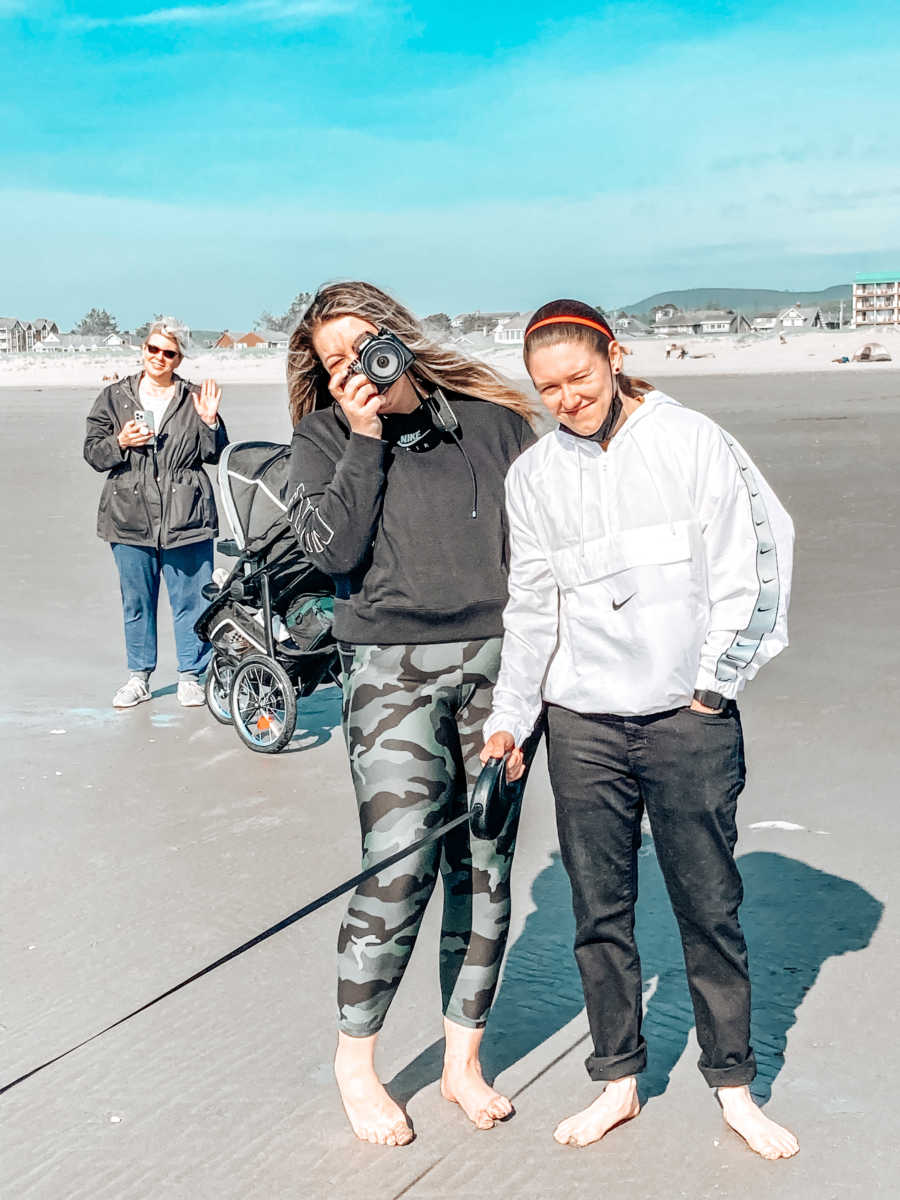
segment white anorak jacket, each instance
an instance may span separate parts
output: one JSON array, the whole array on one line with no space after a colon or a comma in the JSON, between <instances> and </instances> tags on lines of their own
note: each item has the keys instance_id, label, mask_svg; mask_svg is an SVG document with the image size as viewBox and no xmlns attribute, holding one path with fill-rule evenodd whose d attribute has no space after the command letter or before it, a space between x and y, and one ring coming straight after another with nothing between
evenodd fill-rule
<instances>
[{"instance_id":1,"label":"white anorak jacket","mask_svg":"<svg viewBox=\"0 0 900 1200\"><path fill-rule=\"evenodd\" d=\"M734 698L760 667L788 644L786 621L791 581L793 534L792 520L739 443L708 418L654 389L603 450L600 444L559 430L540 439L514 462L506 478L506 498L510 535L509 599L505 608L502 663L484 736L507 729L520 745L536 723L543 700L580 712L643 715L689 705L696 687Z\"/></svg>"}]
</instances>

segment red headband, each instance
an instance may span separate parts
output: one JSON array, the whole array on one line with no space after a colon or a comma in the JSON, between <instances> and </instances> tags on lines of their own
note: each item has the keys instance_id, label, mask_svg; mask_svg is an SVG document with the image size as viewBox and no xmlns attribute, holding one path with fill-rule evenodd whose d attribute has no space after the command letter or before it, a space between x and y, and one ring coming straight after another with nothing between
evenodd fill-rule
<instances>
[{"instance_id":1,"label":"red headband","mask_svg":"<svg viewBox=\"0 0 900 1200\"><path fill-rule=\"evenodd\" d=\"M545 318L537 322L526 330L526 337L530 335L534 330L547 325L565 323L574 323L590 327L605 334L609 340L614 340L614 335L609 328L588 318L574 315L557 315Z\"/></svg>"}]
</instances>

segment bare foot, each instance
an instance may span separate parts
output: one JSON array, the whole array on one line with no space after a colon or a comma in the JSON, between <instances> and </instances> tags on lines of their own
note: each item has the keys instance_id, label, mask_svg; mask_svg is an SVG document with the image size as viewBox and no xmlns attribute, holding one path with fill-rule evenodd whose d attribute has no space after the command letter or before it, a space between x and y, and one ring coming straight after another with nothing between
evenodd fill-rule
<instances>
[{"instance_id":1,"label":"bare foot","mask_svg":"<svg viewBox=\"0 0 900 1200\"><path fill-rule=\"evenodd\" d=\"M766 1159L773 1160L792 1157L799 1151L799 1144L793 1133L771 1120L762 1112L753 1099L747 1086L717 1088L717 1094L726 1123L745 1140L749 1148Z\"/></svg>"},{"instance_id":2,"label":"bare foot","mask_svg":"<svg viewBox=\"0 0 900 1200\"><path fill-rule=\"evenodd\" d=\"M341 1032L334 1066L335 1074L343 1106L354 1133L361 1141L388 1146L402 1146L412 1141L414 1135L402 1110L390 1097L375 1073L373 1060L375 1038L351 1038Z\"/></svg>"},{"instance_id":3,"label":"bare foot","mask_svg":"<svg viewBox=\"0 0 900 1200\"><path fill-rule=\"evenodd\" d=\"M478 1130L492 1129L496 1121L509 1117L514 1112L512 1102L487 1084L483 1077L479 1057L479 1052L484 1030L460 1026L444 1018L445 1042L445 1056L440 1088L444 1098L459 1105Z\"/></svg>"},{"instance_id":4,"label":"bare foot","mask_svg":"<svg viewBox=\"0 0 900 1200\"><path fill-rule=\"evenodd\" d=\"M487 1084L483 1077L479 1061L452 1061L445 1059L440 1088L444 1098L459 1105L477 1129L487 1130L493 1128L495 1121L504 1119L512 1114L513 1108L511 1101Z\"/></svg>"},{"instance_id":5,"label":"bare foot","mask_svg":"<svg viewBox=\"0 0 900 1200\"><path fill-rule=\"evenodd\" d=\"M614 1127L637 1116L640 1111L635 1076L628 1076L621 1079L608 1082L602 1094L588 1108L561 1122L556 1129L553 1136L560 1144L582 1147L599 1140Z\"/></svg>"}]
</instances>

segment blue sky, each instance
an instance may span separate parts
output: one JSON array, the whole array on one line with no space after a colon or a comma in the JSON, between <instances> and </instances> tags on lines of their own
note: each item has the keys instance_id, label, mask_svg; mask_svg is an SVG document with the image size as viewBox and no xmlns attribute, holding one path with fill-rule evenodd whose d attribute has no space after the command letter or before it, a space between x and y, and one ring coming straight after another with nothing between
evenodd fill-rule
<instances>
[{"instance_id":1,"label":"blue sky","mask_svg":"<svg viewBox=\"0 0 900 1200\"><path fill-rule=\"evenodd\" d=\"M6 234L0 266L0 310L6 315L53 316L67 327L93 305L107 307L128 327L156 311L173 311L198 327L248 326L263 308L282 311L295 293L331 278L360 276L383 284L420 312L532 307L557 294L577 295L611 307L665 288L739 286L811 289L849 280L856 270L895 269L900 262L900 94L897 82L900 5L882 0L863 3L667 0L596 5L571 17L532 1L400 3L352 0L218 0L154 6L153 0L64 5L53 0L0 0L0 219Z\"/></svg>"}]
</instances>

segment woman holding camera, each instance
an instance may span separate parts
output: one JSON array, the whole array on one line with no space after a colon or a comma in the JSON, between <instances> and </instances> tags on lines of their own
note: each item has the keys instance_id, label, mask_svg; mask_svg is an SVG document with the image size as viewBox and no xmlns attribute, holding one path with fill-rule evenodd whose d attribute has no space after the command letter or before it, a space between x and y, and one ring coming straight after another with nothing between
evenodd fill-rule
<instances>
[{"instance_id":1,"label":"woman holding camera","mask_svg":"<svg viewBox=\"0 0 900 1200\"><path fill-rule=\"evenodd\" d=\"M115 708L128 708L150 699L149 679L157 661L157 608L161 575L165 580L173 616L178 672L177 699L184 706L205 704L200 678L210 657L210 646L197 637L193 625L206 605L201 589L211 578L217 515L212 488L202 464L216 462L227 442L227 432L218 412L222 392L211 378L199 388L174 374L183 359L188 330L169 317L152 323L142 349L143 371L109 385L100 393L87 419L84 456L91 467L108 475L100 498L97 535L110 543L120 578L129 677L112 699Z\"/></svg>"},{"instance_id":2,"label":"woman holding camera","mask_svg":"<svg viewBox=\"0 0 900 1200\"><path fill-rule=\"evenodd\" d=\"M290 339L288 375L294 431L290 482L292 524L304 554L336 580L335 633L341 646L344 677L343 722L361 824L364 868L465 811L480 768L481 725L488 712L499 662L502 611L506 600L506 532L502 493L507 468L533 439L527 400L484 366L428 341L410 312L372 284L357 282L322 287ZM446 1044L441 1093L461 1106L478 1129L487 1129L511 1113L512 1105L483 1080L478 1053L501 965L509 919L509 876L517 824L512 816L495 841L472 842L465 824L361 885L351 900L338 937L339 1036L335 1070L344 1106L357 1138L386 1145L405 1145L413 1135L404 1115L379 1082L374 1065L375 1041L408 962L425 908L440 873L444 887L440 971Z\"/></svg>"}]
</instances>

